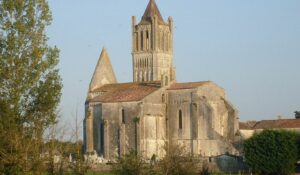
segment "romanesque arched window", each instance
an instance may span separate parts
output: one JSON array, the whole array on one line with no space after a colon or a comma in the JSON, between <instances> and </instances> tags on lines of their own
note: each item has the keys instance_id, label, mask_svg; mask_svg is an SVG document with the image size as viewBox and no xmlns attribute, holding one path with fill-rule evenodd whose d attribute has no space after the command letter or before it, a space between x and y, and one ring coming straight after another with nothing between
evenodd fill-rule
<instances>
[{"instance_id":1,"label":"romanesque arched window","mask_svg":"<svg viewBox=\"0 0 300 175\"><path fill-rule=\"evenodd\" d=\"M149 33L150 32L146 31L146 50L149 50Z\"/></svg>"},{"instance_id":2,"label":"romanesque arched window","mask_svg":"<svg viewBox=\"0 0 300 175\"><path fill-rule=\"evenodd\" d=\"M141 31L141 49L143 52L144 48L144 44L143 31Z\"/></svg>"},{"instance_id":3,"label":"romanesque arched window","mask_svg":"<svg viewBox=\"0 0 300 175\"><path fill-rule=\"evenodd\" d=\"M135 43L136 51L138 51L138 33L135 33Z\"/></svg>"},{"instance_id":4,"label":"romanesque arched window","mask_svg":"<svg viewBox=\"0 0 300 175\"><path fill-rule=\"evenodd\" d=\"M126 110L122 109L121 120L122 118L122 124L125 124L126 120L125 122L125 111Z\"/></svg>"},{"instance_id":5,"label":"romanesque arched window","mask_svg":"<svg viewBox=\"0 0 300 175\"><path fill-rule=\"evenodd\" d=\"M163 31L161 34L162 41L161 44L161 50L164 50L165 36Z\"/></svg>"},{"instance_id":6,"label":"romanesque arched window","mask_svg":"<svg viewBox=\"0 0 300 175\"><path fill-rule=\"evenodd\" d=\"M178 115L179 125L179 129L182 129L182 112L183 111L179 110Z\"/></svg>"}]
</instances>

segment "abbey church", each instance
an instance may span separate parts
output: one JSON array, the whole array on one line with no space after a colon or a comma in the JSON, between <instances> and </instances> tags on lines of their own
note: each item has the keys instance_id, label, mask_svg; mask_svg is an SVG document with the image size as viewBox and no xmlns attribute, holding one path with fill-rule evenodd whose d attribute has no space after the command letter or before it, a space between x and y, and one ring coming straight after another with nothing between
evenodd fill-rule
<instances>
[{"instance_id":1,"label":"abbey church","mask_svg":"<svg viewBox=\"0 0 300 175\"><path fill-rule=\"evenodd\" d=\"M165 153L163 148L166 143L181 145L190 153L196 156L216 156L226 153L235 154L236 150L233 145L234 139L238 129L238 112L226 98L224 89L210 81L205 81L182 83L176 81L176 72L173 63L173 21L170 16L166 22L163 18L154 0L150 0L141 19L137 21L136 17L132 17L132 46L133 82L125 83L118 83L106 49L103 49L97 64L89 86L88 94L85 106L84 133L84 152L88 154L95 152L109 161L125 154L134 149L145 158L150 158L154 155L158 157L163 157Z\"/></svg>"}]
</instances>

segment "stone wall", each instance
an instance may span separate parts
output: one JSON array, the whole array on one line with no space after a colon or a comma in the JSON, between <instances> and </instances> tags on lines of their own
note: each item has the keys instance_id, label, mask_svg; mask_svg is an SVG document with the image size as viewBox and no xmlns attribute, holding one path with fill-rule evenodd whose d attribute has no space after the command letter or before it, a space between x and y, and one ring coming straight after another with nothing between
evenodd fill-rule
<instances>
[{"instance_id":1,"label":"stone wall","mask_svg":"<svg viewBox=\"0 0 300 175\"><path fill-rule=\"evenodd\" d=\"M215 85L210 85L196 89L176 90L168 91L168 105L167 109L168 123L168 129L169 133L167 137L175 144L180 144L185 146L189 152L193 153L193 154L209 156L223 154L227 152L234 153L236 152L231 143L234 139L234 135L238 128L237 124L238 118L237 113L233 107L225 99L223 90ZM180 115L182 115L182 128L180 125Z\"/></svg>"}]
</instances>

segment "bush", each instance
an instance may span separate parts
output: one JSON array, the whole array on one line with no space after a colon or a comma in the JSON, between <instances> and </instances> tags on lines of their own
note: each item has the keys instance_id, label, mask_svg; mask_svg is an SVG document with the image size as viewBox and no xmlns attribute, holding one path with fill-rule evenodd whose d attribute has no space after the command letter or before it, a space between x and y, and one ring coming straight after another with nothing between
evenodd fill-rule
<instances>
[{"instance_id":1,"label":"bush","mask_svg":"<svg viewBox=\"0 0 300 175\"><path fill-rule=\"evenodd\" d=\"M168 175L185 175L194 174L197 170L197 162L195 162L193 157L191 154L187 153L185 148L186 147L175 144L171 144L165 143L164 149L165 149L166 154L162 160L158 162L159 166L159 171L160 169L161 174Z\"/></svg>"},{"instance_id":2,"label":"bush","mask_svg":"<svg viewBox=\"0 0 300 175\"><path fill-rule=\"evenodd\" d=\"M150 161L146 163L141 156L136 153L136 151L132 150L127 154L118 159L117 163L113 165L113 172L117 175L192 175L196 174L197 170L197 162L192 159L194 159L192 155L186 152L184 146L169 144L166 141L164 148L166 155L162 159L157 161L155 155L153 155Z\"/></svg>"},{"instance_id":3,"label":"bush","mask_svg":"<svg viewBox=\"0 0 300 175\"><path fill-rule=\"evenodd\" d=\"M143 168L144 170L142 158L138 155L137 155L136 151L132 150L127 154L118 159L117 163L113 166L113 170L116 175L138 175L143 174Z\"/></svg>"},{"instance_id":4,"label":"bush","mask_svg":"<svg viewBox=\"0 0 300 175\"><path fill-rule=\"evenodd\" d=\"M280 175L287 175L293 173L295 169L295 163L297 162L298 154L298 147L297 143L300 135L293 132L285 131L269 130L265 130L260 133L255 135L249 139L245 141L244 146L245 156L247 164L251 167L253 171L259 174L263 174L265 175L269 174Z\"/></svg>"}]
</instances>

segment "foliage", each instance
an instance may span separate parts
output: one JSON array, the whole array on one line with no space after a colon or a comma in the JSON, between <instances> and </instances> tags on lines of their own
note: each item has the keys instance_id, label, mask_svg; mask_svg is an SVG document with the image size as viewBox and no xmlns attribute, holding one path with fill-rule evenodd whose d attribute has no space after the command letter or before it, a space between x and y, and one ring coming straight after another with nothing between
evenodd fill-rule
<instances>
[{"instance_id":1,"label":"foliage","mask_svg":"<svg viewBox=\"0 0 300 175\"><path fill-rule=\"evenodd\" d=\"M71 143L70 148L70 154L73 155L73 160L69 163L69 167L72 172L72 174L77 175L82 175L86 174L89 167L87 163L84 159L82 151L82 147L83 145L82 141L78 141L75 143Z\"/></svg>"},{"instance_id":2,"label":"foliage","mask_svg":"<svg viewBox=\"0 0 300 175\"><path fill-rule=\"evenodd\" d=\"M185 147L175 144L168 144L166 141L164 148L166 154L161 160L157 160L155 155L152 156L150 163L143 160L141 156L136 153L136 151L132 150L129 153L118 159L117 163L113 167L114 173L118 175L144 175L142 174L151 175L158 175L162 174L167 175L183 175L196 174L197 170L197 163L193 160L193 156L185 151Z\"/></svg>"},{"instance_id":3,"label":"foliage","mask_svg":"<svg viewBox=\"0 0 300 175\"><path fill-rule=\"evenodd\" d=\"M51 14L48 4L45 0L1 0L0 3L0 112L0 173L9 174L26 174L39 172L43 165L43 135L45 130L57 121L57 114L56 110L61 96L61 80L56 67L58 63L59 51L57 48L48 46L45 28L51 21Z\"/></svg>"},{"instance_id":4,"label":"foliage","mask_svg":"<svg viewBox=\"0 0 300 175\"><path fill-rule=\"evenodd\" d=\"M295 168L295 164L297 161L298 150L297 147L297 140L299 139L299 135L293 132L285 131L269 130L265 130L260 133L255 135L249 139L245 141L244 146L245 155L246 161L253 171L259 174L265 174L263 175L269 174L282 175L289 174L293 173Z\"/></svg>"},{"instance_id":5,"label":"foliage","mask_svg":"<svg viewBox=\"0 0 300 175\"><path fill-rule=\"evenodd\" d=\"M175 144L171 144L165 143L164 149L166 153L166 154L162 160L158 162L158 164L160 168L161 173L165 175L185 175L194 174L197 170L196 162L193 160L193 156L191 154L187 153L185 147L180 145Z\"/></svg>"},{"instance_id":6,"label":"foliage","mask_svg":"<svg viewBox=\"0 0 300 175\"><path fill-rule=\"evenodd\" d=\"M209 171L209 167L207 162L203 162L203 164L199 174L202 175L209 175L210 174Z\"/></svg>"},{"instance_id":7,"label":"foliage","mask_svg":"<svg viewBox=\"0 0 300 175\"><path fill-rule=\"evenodd\" d=\"M128 154L126 154L118 159L117 163L113 165L113 170L116 175L137 175L144 174L143 171L144 170L145 170L144 164L141 156L136 153L136 151L132 150L130 150Z\"/></svg>"},{"instance_id":8,"label":"foliage","mask_svg":"<svg viewBox=\"0 0 300 175\"><path fill-rule=\"evenodd\" d=\"M295 112L295 117L296 119L300 119L300 111L295 111L294 114Z\"/></svg>"}]
</instances>

